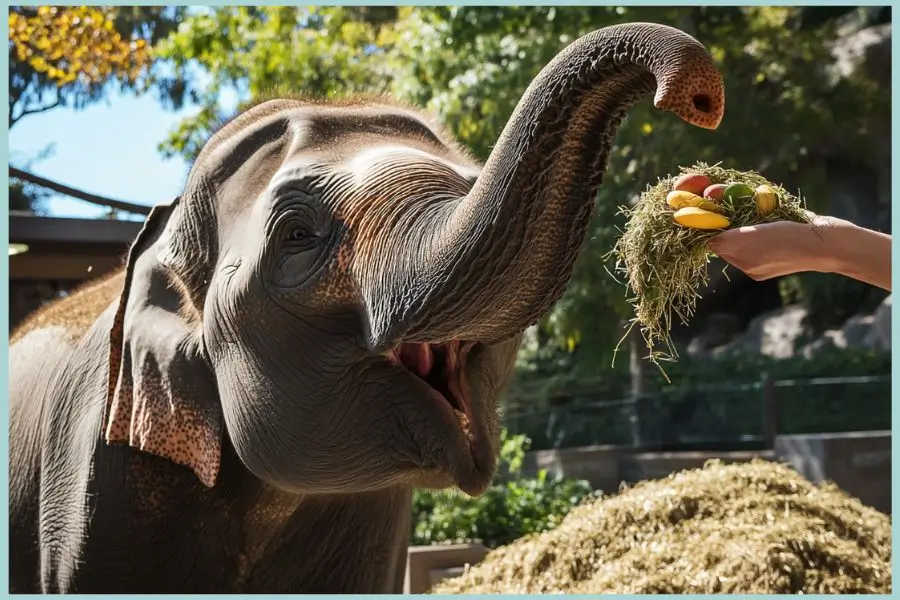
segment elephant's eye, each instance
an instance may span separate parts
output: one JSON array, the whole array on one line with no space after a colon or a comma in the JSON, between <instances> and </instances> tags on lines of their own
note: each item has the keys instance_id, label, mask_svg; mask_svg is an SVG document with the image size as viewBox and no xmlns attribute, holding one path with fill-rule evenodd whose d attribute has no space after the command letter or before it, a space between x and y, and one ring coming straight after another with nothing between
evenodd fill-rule
<instances>
[{"instance_id":1,"label":"elephant's eye","mask_svg":"<svg viewBox=\"0 0 900 600\"><path fill-rule=\"evenodd\" d=\"M292 241L301 241L305 240L310 237L312 237L308 231L304 229L300 228L295 228L290 231L289 238Z\"/></svg>"},{"instance_id":2,"label":"elephant's eye","mask_svg":"<svg viewBox=\"0 0 900 600\"><path fill-rule=\"evenodd\" d=\"M286 245L293 251L304 251L313 247L317 244L318 240L317 235L311 228L297 226L290 228L287 232Z\"/></svg>"}]
</instances>

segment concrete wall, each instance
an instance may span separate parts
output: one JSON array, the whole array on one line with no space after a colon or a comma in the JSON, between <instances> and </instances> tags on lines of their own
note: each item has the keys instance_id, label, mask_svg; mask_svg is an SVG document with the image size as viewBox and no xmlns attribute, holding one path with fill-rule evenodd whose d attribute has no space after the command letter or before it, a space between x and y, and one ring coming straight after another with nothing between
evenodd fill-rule
<instances>
[{"instance_id":1,"label":"concrete wall","mask_svg":"<svg viewBox=\"0 0 900 600\"><path fill-rule=\"evenodd\" d=\"M426 592L433 586L444 579L461 575L464 571L466 565L476 564L482 560L487 553L487 549L481 544L451 544L453 545L414 546L409 548L403 594L421 594Z\"/></svg>"},{"instance_id":2,"label":"concrete wall","mask_svg":"<svg viewBox=\"0 0 900 600\"><path fill-rule=\"evenodd\" d=\"M534 476L540 469L544 469L551 475L559 474L565 477L588 480L595 489L610 493L617 491L622 483L634 483L642 480L662 478L676 471L698 468L710 459L718 459L726 463L746 462L756 457L772 460L774 456L772 452L723 451L713 452L655 452L635 453L624 447L610 446L592 446L559 450L544 450L527 453L523 466L525 476Z\"/></svg>"},{"instance_id":3,"label":"concrete wall","mask_svg":"<svg viewBox=\"0 0 900 600\"><path fill-rule=\"evenodd\" d=\"M891 515L891 431L872 431L835 434L784 435L776 437L775 452L779 460L786 462L812 482L831 481L864 503Z\"/></svg>"}]
</instances>

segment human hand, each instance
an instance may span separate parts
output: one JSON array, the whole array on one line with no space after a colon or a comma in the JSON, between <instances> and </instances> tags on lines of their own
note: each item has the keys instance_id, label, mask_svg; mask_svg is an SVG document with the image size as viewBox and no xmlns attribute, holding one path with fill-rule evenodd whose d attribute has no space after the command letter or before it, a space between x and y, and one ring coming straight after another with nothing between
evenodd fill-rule
<instances>
[{"instance_id":1,"label":"human hand","mask_svg":"<svg viewBox=\"0 0 900 600\"><path fill-rule=\"evenodd\" d=\"M788 221L781 221L726 230L711 239L708 243L710 250L754 280L761 281L777 277L805 271L833 272L837 269L836 262L842 258L843 249L836 245L834 236L829 237L829 229L855 228L855 224L836 218L819 216L807 211L811 223L799 223Z\"/></svg>"}]
</instances>

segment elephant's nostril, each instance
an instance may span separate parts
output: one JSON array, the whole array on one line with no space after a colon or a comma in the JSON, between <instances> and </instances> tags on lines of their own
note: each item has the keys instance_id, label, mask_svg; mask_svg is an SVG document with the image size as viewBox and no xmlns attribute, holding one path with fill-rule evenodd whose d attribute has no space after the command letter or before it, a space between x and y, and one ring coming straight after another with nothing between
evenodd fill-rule
<instances>
[{"instance_id":1,"label":"elephant's nostril","mask_svg":"<svg viewBox=\"0 0 900 600\"><path fill-rule=\"evenodd\" d=\"M712 112L712 102L709 96L705 94L698 94L693 97L692 101L695 108L701 112L706 113Z\"/></svg>"}]
</instances>

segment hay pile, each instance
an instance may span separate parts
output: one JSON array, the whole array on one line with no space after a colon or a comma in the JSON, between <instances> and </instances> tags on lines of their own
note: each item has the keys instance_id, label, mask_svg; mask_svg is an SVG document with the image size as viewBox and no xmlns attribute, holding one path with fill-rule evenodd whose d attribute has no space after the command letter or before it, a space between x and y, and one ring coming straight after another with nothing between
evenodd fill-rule
<instances>
[{"instance_id":1,"label":"hay pile","mask_svg":"<svg viewBox=\"0 0 900 600\"><path fill-rule=\"evenodd\" d=\"M708 283L707 265L712 255L707 248L707 241L721 231L684 228L673 221L674 211L665 201L678 175L690 173L704 174L714 184L746 183L752 187L765 184L773 189L778 200L775 210L764 216L759 216L755 203L750 199L737 204L727 201L721 203L724 215L730 220L729 229L782 220L805 222L809 220L801 200L753 171L744 172L698 163L658 182L643 193L635 206L619 209L627 218L626 228L610 254L617 258L617 270L625 277L632 296L629 300L636 314L628 329L639 324L650 353L648 358L657 365L664 360L675 361L678 355L669 336L674 313L685 325L693 315L700 289ZM660 350L656 349L659 343L665 347Z\"/></svg>"},{"instance_id":2,"label":"hay pile","mask_svg":"<svg viewBox=\"0 0 900 600\"><path fill-rule=\"evenodd\" d=\"M610 497L592 500L573 510L555 530L525 537L490 553L482 563L469 568L463 576L441 582L431 593L455 594L510 593L632 594L649 593L891 593L891 524L889 516L867 507L832 486L816 487L792 470L779 464L756 460L750 463L725 466L714 460L701 469L677 473L664 480L644 482Z\"/></svg>"}]
</instances>

